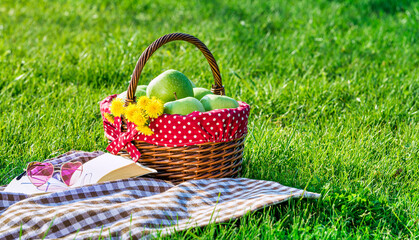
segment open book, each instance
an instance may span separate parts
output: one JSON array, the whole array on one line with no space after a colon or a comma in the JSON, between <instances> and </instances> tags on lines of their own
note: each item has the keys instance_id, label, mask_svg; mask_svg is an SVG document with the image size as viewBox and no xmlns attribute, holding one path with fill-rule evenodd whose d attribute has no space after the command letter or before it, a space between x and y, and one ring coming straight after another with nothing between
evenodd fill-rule
<instances>
[{"instance_id":1,"label":"open book","mask_svg":"<svg viewBox=\"0 0 419 240\"><path fill-rule=\"evenodd\" d=\"M6 192L10 192L30 194L36 194L61 191L82 186L109 181L134 177L156 172L156 170L146 167L129 159L119 156L117 156L107 153L90 160L83 164L83 170L82 174L75 184L69 187L61 181L61 177L57 174L50 178L47 183L39 187L34 186L30 181L26 174L22 177L13 179L4 190Z\"/></svg>"}]
</instances>

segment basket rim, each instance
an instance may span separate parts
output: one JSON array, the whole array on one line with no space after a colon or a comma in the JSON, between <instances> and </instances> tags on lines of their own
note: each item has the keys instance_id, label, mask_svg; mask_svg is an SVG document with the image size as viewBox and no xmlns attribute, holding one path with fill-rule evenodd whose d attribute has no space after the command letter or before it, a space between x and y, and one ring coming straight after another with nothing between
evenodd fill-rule
<instances>
[{"instance_id":1,"label":"basket rim","mask_svg":"<svg viewBox=\"0 0 419 240\"><path fill-rule=\"evenodd\" d=\"M239 100L239 107L227 109L217 109L206 112L193 112L184 116L176 114L164 114L151 121L149 126L155 134L148 136L141 134L136 134L132 136L132 140L141 140L151 144L163 146L174 146L195 145L210 142L228 142L247 134L247 120L250 114L250 105ZM122 132L126 132L128 128L134 128L131 122L127 122L124 118L115 117L116 125L108 121L103 115L109 111L109 104L118 95L114 94L105 98L101 103L101 111L103 119L103 123L105 128L105 134L108 139L114 140L119 134L107 134L108 129L116 129L120 126ZM173 142L168 140L173 139Z\"/></svg>"}]
</instances>

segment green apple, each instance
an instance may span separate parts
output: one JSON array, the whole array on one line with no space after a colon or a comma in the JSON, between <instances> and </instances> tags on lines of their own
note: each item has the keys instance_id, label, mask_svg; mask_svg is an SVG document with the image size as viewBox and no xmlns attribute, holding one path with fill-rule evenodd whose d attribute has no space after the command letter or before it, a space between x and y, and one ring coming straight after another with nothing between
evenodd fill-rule
<instances>
[{"instance_id":1,"label":"green apple","mask_svg":"<svg viewBox=\"0 0 419 240\"><path fill-rule=\"evenodd\" d=\"M146 91L142 89L139 89L137 88L135 96L136 96L136 100L137 99L142 96L146 96ZM127 91L121 93L116 97L119 98L120 98L124 100L124 102L127 98Z\"/></svg>"},{"instance_id":2,"label":"green apple","mask_svg":"<svg viewBox=\"0 0 419 240\"><path fill-rule=\"evenodd\" d=\"M206 111L200 101L193 97L187 97L185 98L165 103L164 106L164 113L171 114L187 115L195 111L204 112Z\"/></svg>"},{"instance_id":3,"label":"green apple","mask_svg":"<svg viewBox=\"0 0 419 240\"><path fill-rule=\"evenodd\" d=\"M206 95L210 94L214 94L209 90L204 88L193 88L194 96L195 98L199 100Z\"/></svg>"},{"instance_id":4,"label":"green apple","mask_svg":"<svg viewBox=\"0 0 419 240\"><path fill-rule=\"evenodd\" d=\"M178 71L174 70L167 70L158 76L150 82L147 88L147 96L151 98L154 96L163 101L164 103L188 97L193 97L193 89L190 81L185 75ZM177 97L176 99L175 94Z\"/></svg>"},{"instance_id":5,"label":"green apple","mask_svg":"<svg viewBox=\"0 0 419 240\"><path fill-rule=\"evenodd\" d=\"M232 98L226 96L216 95L205 95L200 101L204 107L206 111L208 111L218 109L237 108L239 105L237 101Z\"/></svg>"}]
</instances>

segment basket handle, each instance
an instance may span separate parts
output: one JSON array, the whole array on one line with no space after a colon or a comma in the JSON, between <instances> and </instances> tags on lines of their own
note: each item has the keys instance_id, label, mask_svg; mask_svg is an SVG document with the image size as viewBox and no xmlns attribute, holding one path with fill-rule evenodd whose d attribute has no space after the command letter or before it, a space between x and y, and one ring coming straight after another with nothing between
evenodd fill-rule
<instances>
[{"instance_id":1,"label":"basket handle","mask_svg":"<svg viewBox=\"0 0 419 240\"><path fill-rule=\"evenodd\" d=\"M153 42L141 55L137 63L133 72L131 80L128 88L127 95L126 103L135 102L135 94L139 79L144 66L153 53L159 48L163 45L167 43L172 41L181 40L186 41L194 45L203 53L209 64L211 68L213 75L215 84L212 87L211 91L215 94L221 95L225 95L225 91L223 86L219 68L212 54L209 50L204 43L203 43L197 38L191 35L183 33L172 33L163 36Z\"/></svg>"}]
</instances>

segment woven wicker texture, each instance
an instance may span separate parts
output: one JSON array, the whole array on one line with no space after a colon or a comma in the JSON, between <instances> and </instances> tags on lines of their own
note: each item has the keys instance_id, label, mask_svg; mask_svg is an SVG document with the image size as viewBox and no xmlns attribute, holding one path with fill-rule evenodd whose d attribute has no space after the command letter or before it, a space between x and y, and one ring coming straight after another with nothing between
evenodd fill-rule
<instances>
[{"instance_id":1,"label":"woven wicker texture","mask_svg":"<svg viewBox=\"0 0 419 240\"><path fill-rule=\"evenodd\" d=\"M151 176L170 181L176 184L193 179L218 178L235 177L239 175L241 168L245 137L246 136L227 142L220 142L216 143L210 142L190 146L172 147L159 146L140 141L131 142L137 147L141 154L140 163L146 166L156 169L159 172ZM169 42L179 40L186 41L193 44L203 53L211 68L214 78L215 83L212 87L212 93L220 95L225 94L218 66L212 54L208 49L205 44L195 37L184 33L172 33L164 36L153 42L141 55L134 69L127 93L127 104L130 102L135 102L135 93L140 75L146 62L157 49ZM126 157L131 157L126 151L122 150L117 154ZM122 126L122 131L126 132L126 121Z\"/></svg>"}]
</instances>

